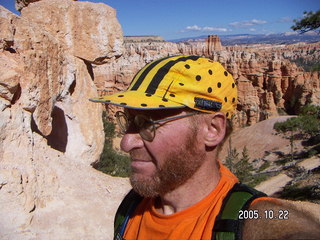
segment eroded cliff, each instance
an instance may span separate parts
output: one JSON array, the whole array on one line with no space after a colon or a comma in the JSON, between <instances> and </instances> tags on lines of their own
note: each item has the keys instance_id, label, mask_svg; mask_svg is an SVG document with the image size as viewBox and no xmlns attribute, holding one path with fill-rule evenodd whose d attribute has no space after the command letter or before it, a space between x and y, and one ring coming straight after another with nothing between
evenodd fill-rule
<instances>
[{"instance_id":1,"label":"eroded cliff","mask_svg":"<svg viewBox=\"0 0 320 240\"><path fill-rule=\"evenodd\" d=\"M93 169L90 164L98 159L103 147L104 135L101 117L102 105L92 103L87 99L98 94L93 81L93 66L111 61L123 53L123 42L122 31L115 14L115 10L106 5L66 0L45 0L33 3L22 9L20 17L12 13L0 6L0 129L0 239L102 239L111 238L113 216L118 203L115 199L121 198L128 188L127 181L119 179L117 187L113 184L114 179Z\"/></svg>"}]
</instances>

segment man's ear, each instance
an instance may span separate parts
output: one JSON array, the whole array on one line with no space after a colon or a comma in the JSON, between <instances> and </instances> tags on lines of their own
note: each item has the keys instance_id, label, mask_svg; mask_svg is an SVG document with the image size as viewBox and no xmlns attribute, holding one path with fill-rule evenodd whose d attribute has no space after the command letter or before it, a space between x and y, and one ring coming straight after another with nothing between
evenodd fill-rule
<instances>
[{"instance_id":1,"label":"man's ear","mask_svg":"<svg viewBox=\"0 0 320 240\"><path fill-rule=\"evenodd\" d=\"M206 130L204 138L205 144L208 147L214 147L218 145L224 139L226 132L226 117L224 113L218 112L219 113L212 114L207 118L206 125Z\"/></svg>"}]
</instances>

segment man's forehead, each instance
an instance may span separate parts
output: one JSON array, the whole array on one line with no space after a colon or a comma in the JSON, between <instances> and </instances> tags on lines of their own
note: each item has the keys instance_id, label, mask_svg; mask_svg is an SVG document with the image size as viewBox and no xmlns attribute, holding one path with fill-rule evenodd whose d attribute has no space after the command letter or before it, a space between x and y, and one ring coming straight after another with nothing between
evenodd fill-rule
<instances>
[{"instance_id":1,"label":"man's forehead","mask_svg":"<svg viewBox=\"0 0 320 240\"><path fill-rule=\"evenodd\" d=\"M159 119L171 116L177 115L181 113L187 109L188 108L182 108L164 109L145 110L144 110L128 108L125 108L124 111L127 114L132 116L141 115L150 117L153 119Z\"/></svg>"}]
</instances>

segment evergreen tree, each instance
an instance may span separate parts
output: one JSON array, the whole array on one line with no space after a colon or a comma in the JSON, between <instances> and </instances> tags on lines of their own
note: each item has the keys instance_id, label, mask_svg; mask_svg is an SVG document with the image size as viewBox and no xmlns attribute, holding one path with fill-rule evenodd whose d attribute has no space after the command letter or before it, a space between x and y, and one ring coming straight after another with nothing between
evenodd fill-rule
<instances>
[{"instance_id":1,"label":"evergreen tree","mask_svg":"<svg viewBox=\"0 0 320 240\"><path fill-rule=\"evenodd\" d=\"M274 129L278 132L286 133L287 132L293 132L298 131L299 133L308 137L316 136L316 135L320 134L320 106L311 105L307 105L302 108L301 112L298 117L294 117L290 118L283 122L278 122L274 124Z\"/></svg>"},{"instance_id":2,"label":"evergreen tree","mask_svg":"<svg viewBox=\"0 0 320 240\"><path fill-rule=\"evenodd\" d=\"M234 170L234 165L237 161L238 163L238 158L239 154L236 149L237 148L232 148L232 139L230 135L229 140L229 145L228 154L226 158L226 165L229 169L230 171L234 173L235 169Z\"/></svg>"},{"instance_id":3,"label":"evergreen tree","mask_svg":"<svg viewBox=\"0 0 320 240\"><path fill-rule=\"evenodd\" d=\"M105 141L103 151L98 162L92 164L94 168L103 172L110 175L115 176L124 177L128 177L129 173L129 167L130 161L129 157L124 155L120 154L113 149L112 145L113 139L115 136L115 124L107 120L107 116L105 112L103 112L103 120L105 136Z\"/></svg>"},{"instance_id":4,"label":"evergreen tree","mask_svg":"<svg viewBox=\"0 0 320 240\"><path fill-rule=\"evenodd\" d=\"M238 178L241 182L248 183L252 180L252 174L253 168L249 161L250 161L250 157L249 156L247 147L245 146L242 151L240 160L235 164L236 174Z\"/></svg>"},{"instance_id":5,"label":"evergreen tree","mask_svg":"<svg viewBox=\"0 0 320 240\"><path fill-rule=\"evenodd\" d=\"M304 33L309 31L316 30L320 28L320 10L319 10L316 12L311 11L309 12L305 11L304 13L304 17L303 18L299 20L295 19L294 21L295 25L290 28L294 30L295 31L299 31L300 33ZM317 31L320 33L320 30Z\"/></svg>"}]
</instances>

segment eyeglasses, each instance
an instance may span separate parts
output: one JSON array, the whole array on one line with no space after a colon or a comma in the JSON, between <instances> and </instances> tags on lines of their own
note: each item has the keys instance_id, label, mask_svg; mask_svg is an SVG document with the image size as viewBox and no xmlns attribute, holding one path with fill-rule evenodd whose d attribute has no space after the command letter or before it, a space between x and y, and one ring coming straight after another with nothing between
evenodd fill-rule
<instances>
[{"instance_id":1,"label":"eyeglasses","mask_svg":"<svg viewBox=\"0 0 320 240\"><path fill-rule=\"evenodd\" d=\"M121 111L117 111L115 115L122 134L123 134L127 133L130 128L131 131L131 129L139 133L139 134L144 140L149 141L153 141L153 140L155 136L156 129L160 126L159 123L162 122L167 122L172 121L183 118L198 114L199 113L193 113L182 115L170 117L154 121L154 120L143 115L137 115L133 117L130 118L128 115Z\"/></svg>"}]
</instances>

